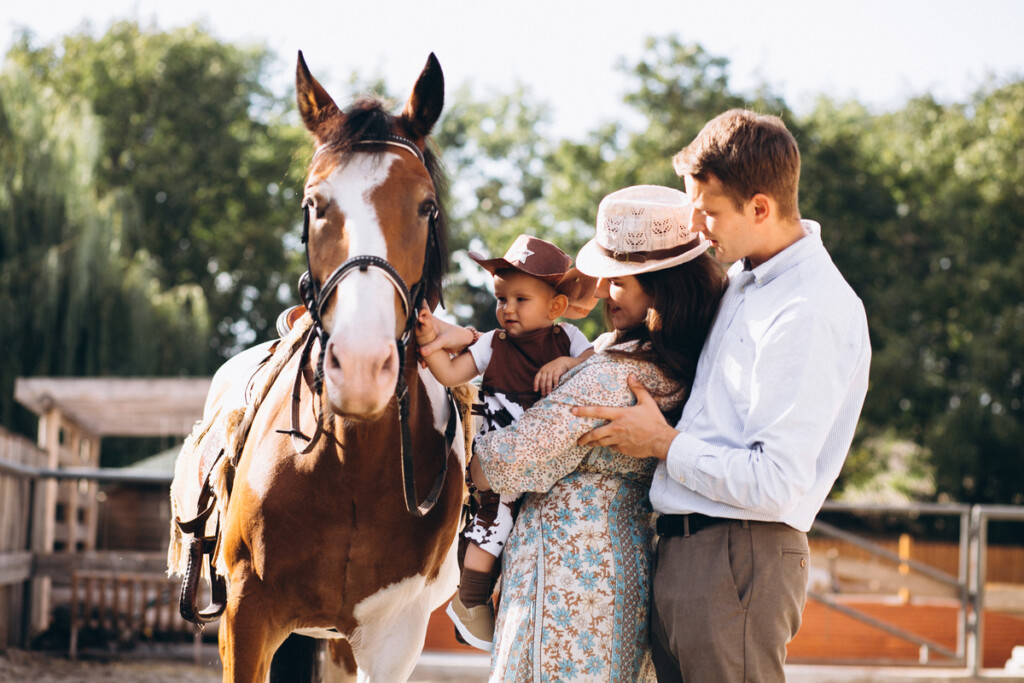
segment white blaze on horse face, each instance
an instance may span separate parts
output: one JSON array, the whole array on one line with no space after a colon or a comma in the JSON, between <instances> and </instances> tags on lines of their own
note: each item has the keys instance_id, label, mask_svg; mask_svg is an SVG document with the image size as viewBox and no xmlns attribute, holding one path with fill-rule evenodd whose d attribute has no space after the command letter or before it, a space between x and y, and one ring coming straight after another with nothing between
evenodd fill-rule
<instances>
[{"instance_id":1,"label":"white blaze on horse face","mask_svg":"<svg viewBox=\"0 0 1024 683\"><path fill-rule=\"evenodd\" d=\"M397 325L395 311L396 289L381 269L369 268L364 271L356 269L342 279L335 291L324 368L328 401L334 413L350 417L371 417L381 412L388 404L395 390L398 368L397 347L395 341ZM345 232L348 238L348 258L360 255L373 255L388 260L386 239L375 208L369 200L373 190L387 180L390 167L397 157L391 153L382 156L359 154L352 157L349 163L339 167L324 183L331 199L346 216Z\"/></svg>"}]
</instances>

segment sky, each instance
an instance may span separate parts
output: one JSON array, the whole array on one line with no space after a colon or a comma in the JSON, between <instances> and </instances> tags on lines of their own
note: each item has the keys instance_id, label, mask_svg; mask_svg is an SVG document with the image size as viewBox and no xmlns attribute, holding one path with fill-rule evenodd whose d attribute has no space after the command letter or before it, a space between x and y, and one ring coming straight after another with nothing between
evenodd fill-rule
<instances>
[{"instance_id":1,"label":"sky","mask_svg":"<svg viewBox=\"0 0 1024 683\"><path fill-rule=\"evenodd\" d=\"M165 30L201 22L221 41L264 44L281 57L274 70L274 88L283 94L291 87L297 50L302 50L313 74L329 89L341 90L351 73L384 77L395 95L409 92L430 51L438 55L449 91L465 83L481 95L509 91L517 81L529 87L536 99L552 105L554 133L579 138L597 125L623 116L621 100L630 82L617 66L624 60L632 65L642 54L646 37L677 35L683 43L698 43L712 55L730 60L730 86L743 93L765 83L798 113L809 111L817 94L857 99L876 110L897 108L910 97L929 92L944 101L963 100L991 76L1001 80L1024 77L1024 2L1017 0L805 0L692 2L688 0L613 2L606 0L515 0L498 3L485 0L383 0L308 2L301 0L1 0L0 5L0 47L5 53L18 27L28 27L39 44L83 28L85 21L98 36L116 20L131 19Z\"/></svg>"}]
</instances>

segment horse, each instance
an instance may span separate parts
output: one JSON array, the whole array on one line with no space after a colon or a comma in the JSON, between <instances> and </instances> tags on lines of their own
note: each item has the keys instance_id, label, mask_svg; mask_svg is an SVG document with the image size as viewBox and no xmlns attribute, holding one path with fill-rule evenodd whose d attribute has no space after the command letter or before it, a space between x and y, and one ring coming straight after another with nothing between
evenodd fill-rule
<instances>
[{"instance_id":1,"label":"horse","mask_svg":"<svg viewBox=\"0 0 1024 683\"><path fill-rule=\"evenodd\" d=\"M447 261L445 198L447 188L440 162L427 139L443 108L444 74L431 53L401 113L394 116L378 98L360 98L343 112L310 72L300 50L296 70L297 109L315 144L303 196L303 232L308 270L299 284L306 311L271 350L264 344L227 361L214 375L201 422L182 448L172 488L174 518L168 568L174 573L196 572L185 565L187 535L210 556L206 572L225 592L220 604L204 613L192 611L183 592L182 613L197 621L210 621L223 611L218 637L224 681L264 682L275 652L292 632L329 639L333 674L361 680L391 683L408 679L422 650L429 614L453 595L457 581L457 534L466 493L464 428L446 391L417 361L415 342L408 344L418 308L437 305ZM183 523L197 510L195 482L205 481L199 518ZM204 463L202 453L209 441L224 456Z\"/></svg>"}]
</instances>

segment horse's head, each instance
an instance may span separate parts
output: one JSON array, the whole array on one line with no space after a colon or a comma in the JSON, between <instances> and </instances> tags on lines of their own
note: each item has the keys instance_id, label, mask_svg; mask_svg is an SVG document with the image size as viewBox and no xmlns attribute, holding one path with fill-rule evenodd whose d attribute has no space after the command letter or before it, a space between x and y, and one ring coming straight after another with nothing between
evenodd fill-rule
<instances>
[{"instance_id":1,"label":"horse's head","mask_svg":"<svg viewBox=\"0 0 1024 683\"><path fill-rule=\"evenodd\" d=\"M385 409L394 393L401 363L396 339L402 339L419 297L432 308L439 298L447 257L445 216L441 202L445 188L438 160L426 140L443 107L443 74L432 53L400 115L391 115L376 99L363 99L343 112L310 73L300 51L296 77L299 112L317 144L303 196L308 226L307 255L321 325L328 336L323 359L326 402L333 413L350 418L371 418ZM412 297L402 292L408 284Z\"/></svg>"}]
</instances>

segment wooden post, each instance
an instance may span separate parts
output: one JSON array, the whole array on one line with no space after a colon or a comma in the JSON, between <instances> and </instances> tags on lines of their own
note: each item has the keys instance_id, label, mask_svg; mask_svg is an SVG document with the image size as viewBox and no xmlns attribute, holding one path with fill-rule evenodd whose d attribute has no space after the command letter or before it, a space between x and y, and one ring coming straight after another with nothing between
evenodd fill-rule
<instances>
[{"instance_id":1,"label":"wooden post","mask_svg":"<svg viewBox=\"0 0 1024 683\"><path fill-rule=\"evenodd\" d=\"M88 483L84 525L85 529L84 550L95 550L97 546L98 530L99 485L97 481L93 480ZM90 435L84 440L85 455L89 467L100 467L100 438L95 435Z\"/></svg>"},{"instance_id":2,"label":"wooden post","mask_svg":"<svg viewBox=\"0 0 1024 683\"><path fill-rule=\"evenodd\" d=\"M898 544L898 553L900 558L904 560L911 558L911 552L912 540L910 535L906 533L902 533L899 537ZM901 604L908 604L910 600L910 592L908 586L904 584L898 588L898 597ZM901 576L908 576L910 572L910 566L906 563L900 563L898 566L898 571Z\"/></svg>"},{"instance_id":3,"label":"wooden post","mask_svg":"<svg viewBox=\"0 0 1024 683\"><path fill-rule=\"evenodd\" d=\"M79 482L75 480L66 480L64 488L64 503L66 518L64 548L66 552L74 553L78 551L79 526L79 509L81 505L81 496L79 492ZM69 457L69 461L63 464L78 466L83 465L80 461L80 449L82 445L81 432L78 428L64 425Z\"/></svg>"},{"instance_id":4,"label":"wooden post","mask_svg":"<svg viewBox=\"0 0 1024 683\"><path fill-rule=\"evenodd\" d=\"M53 551L55 534L55 519L58 491L58 482L52 479L35 481L34 486L36 490L32 529L32 552L37 553L48 553ZM47 453L47 467L55 469L59 464L61 414L55 407L50 407L40 415L38 430L38 445ZM51 582L48 577L34 579L31 583L31 597L29 631L28 638L47 629L49 625L49 611Z\"/></svg>"}]
</instances>

